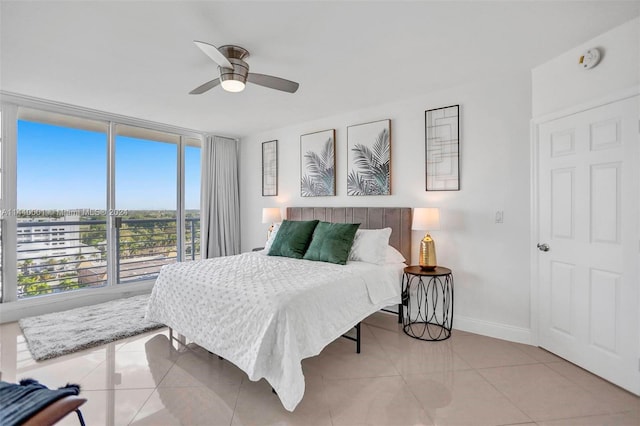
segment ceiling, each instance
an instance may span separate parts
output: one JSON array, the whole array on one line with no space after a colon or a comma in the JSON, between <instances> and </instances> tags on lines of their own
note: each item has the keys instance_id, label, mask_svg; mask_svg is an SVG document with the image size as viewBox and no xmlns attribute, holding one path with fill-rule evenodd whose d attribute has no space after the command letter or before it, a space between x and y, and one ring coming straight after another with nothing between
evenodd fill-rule
<instances>
[{"instance_id":1,"label":"ceiling","mask_svg":"<svg viewBox=\"0 0 640 426\"><path fill-rule=\"evenodd\" d=\"M640 14L640 1L560 2L556 1L464 2L453 1L375 2L269 2L114 1L108 2L0 1L0 90L7 91L207 132L240 136L405 98L512 71L530 69L587 40ZM190 90L217 76L217 66L193 44L194 39L218 45L237 44L249 50L251 71L278 76L300 82L300 89L294 95L249 84L243 93L226 93L218 87L202 95L187 95Z\"/></svg>"}]
</instances>

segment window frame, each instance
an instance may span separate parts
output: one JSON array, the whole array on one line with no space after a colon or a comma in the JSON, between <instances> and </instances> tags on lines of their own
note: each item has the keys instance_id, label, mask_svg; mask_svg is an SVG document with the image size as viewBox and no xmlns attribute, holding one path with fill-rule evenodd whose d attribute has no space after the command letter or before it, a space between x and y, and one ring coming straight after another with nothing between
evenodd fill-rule
<instances>
[{"instance_id":1,"label":"window frame","mask_svg":"<svg viewBox=\"0 0 640 426\"><path fill-rule=\"evenodd\" d=\"M178 192L178 204L179 208L178 215L179 219L178 224L179 229L183 236L182 238L178 238L178 261L180 262L185 261L185 245L184 247L186 231L186 213L185 188L186 180L185 176L186 172L186 147L196 147L200 149L200 162L202 165L202 143L197 144L195 139L182 136L180 142L181 146L179 150L178 160L179 180L178 184L183 190ZM195 234L190 237L195 239Z\"/></svg>"},{"instance_id":2,"label":"window frame","mask_svg":"<svg viewBox=\"0 0 640 426\"><path fill-rule=\"evenodd\" d=\"M2 99L0 103L0 111L2 123L0 139L0 170L2 171L0 207L0 223L2 235L2 289L0 303L15 302L26 305L34 299L58 300L75 297L79 294L98 293L102 290L128 292L134 284L118 285L115 281L117 264L115 260L115 216L107 216L107 257L108 279L104 289L84 289L25 299L18 299L17 288L17 216L3 213L17 210L17 128L21 110L27 110L31 113L40 113L50 121L52 117L68 119L60 124L72 127L69 123L85 120L101 122L106 125L107 141L107 169L105 178L107 182L106 209L113 209L115 205L115 141L117 126L127 126L141 132L174 134L177 138L178 158L178 172L176 177L177 193L177 220L178 262L183 260L182 249L184 245L184 147L189 145L202 147L208 134L194 130L65 104L10 93L0 92ZM152 283L154 279L138 281L142 284ZM29 120L39 121L30 115Z\"/></svg>"}]
</instances>

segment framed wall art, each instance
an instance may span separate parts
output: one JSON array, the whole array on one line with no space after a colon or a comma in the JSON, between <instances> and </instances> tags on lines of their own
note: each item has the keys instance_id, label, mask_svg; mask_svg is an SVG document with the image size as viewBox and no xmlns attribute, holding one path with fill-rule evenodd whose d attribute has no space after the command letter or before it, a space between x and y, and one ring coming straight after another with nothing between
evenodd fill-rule
<instances>
[{"instance_id":1,"label":"framed wall art","mask_svg":"<svg viewBox=\"0 0 640 426\"><path fill-rule=\"evenodd\" d=\"M300 149L301 157L300 161L301 173L301 178L300 185L302 197L333 196L336 194L335 176L335 129L326 130L307 134L300 136Z\"/></svg>"},{"instance_id":2,"label":"framed wall art","mask_svg":"<svg viewBox=\"0 0 640 426\"><path fill-rule=\"evenodd\" d=\"M278 161L277 140L265 142L262 143L262 196L278 196Z\"/></svg>"},{"instance_id":3,"label":"framed wall art","mask_svg":"<svg viewBox=\"0 0 640 426\"><path fill-rule=\"evenodd\" d=\"M382 195L391 195L391 120L387 119L379 121L350 126L347 128L348 164L347 187L347 194L351 196Z\"/></svg>"},{"instance_id":4,"label":"framed wall art","mask_svg":"<svg viewBox=\"0 0 640 426\"><path fill-rule=\"evenodd\" d=\"M453 191L460 190L459 165L459 104L425 111L425 153L426 191Z\"/></svg>"}]
</instances>

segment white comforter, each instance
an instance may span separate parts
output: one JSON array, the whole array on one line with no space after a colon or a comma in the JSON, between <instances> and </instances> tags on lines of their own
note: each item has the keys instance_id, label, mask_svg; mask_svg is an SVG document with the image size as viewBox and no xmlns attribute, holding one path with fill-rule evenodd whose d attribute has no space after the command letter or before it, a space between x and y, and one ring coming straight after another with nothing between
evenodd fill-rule
<instances>
[{"instance_id":1,"label":"white comforter","mask_svg":"<svg viewBox=\"0 0 640 426\"><path fill-rule=\"evenodd\" d=\"M264 377L276 391L285 409L292 411L302 399L305 387L301 364L302 359L317 355L327 345L372 313L384 306L399 303L401 275L404 264L378 266L362 262L350 262L345 265L269 256L258 251L239 255L198 261L172 264L163 267L153 289L146 313L146 319L165 324L210 351L236 364L254 381Z\"/></svg>"}]
</instances>

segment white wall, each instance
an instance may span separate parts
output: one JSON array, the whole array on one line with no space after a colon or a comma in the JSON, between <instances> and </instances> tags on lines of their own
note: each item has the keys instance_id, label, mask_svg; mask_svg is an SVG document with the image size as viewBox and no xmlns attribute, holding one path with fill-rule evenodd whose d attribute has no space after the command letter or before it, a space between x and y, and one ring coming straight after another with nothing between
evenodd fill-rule
<instances>
[{"instance_id":1,"label":"white wall","mask_svg":"<svg viewBox=\"0 0 640 426\"><path fill-rule=\"evenodd\" d=\"M605 97L640 84L640 18L636 18L607 32L533 69L532 74L532 114L536 117ZM598 47L603 54L600 63L594 68L586 70L579 66L578 61L583 52L592 47Z\"/></svg>"},{"instance_id":2,"label":"white wall","mask_svg":"<svg viewBox=\"0 0 640 426\"><path fill-rule=\"evenodd\" d=\"M429 94L406 100L248 136L241 141L242 251L263 246L268 225L260 224L262 207L287 206L401 206L418 207L435 206L441 208L441 230L432 233L437 245L438 263L453 268L455 281L455 306L454 327L524 342L529 342L529 211L529 122L531 115L530 70L523 70L515 74L500 76L495 79ZM387 118L392 120L392 196L351 197L346 195L346 126ZM461 192L425 192L424 110L453 104L461 104ZM336 128L337 197L303 198L299 196L300 163L299 136L304 133ZM279 140L279 197L261 197L261 141ZM414 232L413 264L417 262L417 244L423 235ZM495 210L504 210L504 224L494 224Z\"/></svg>"}]
</instances>

